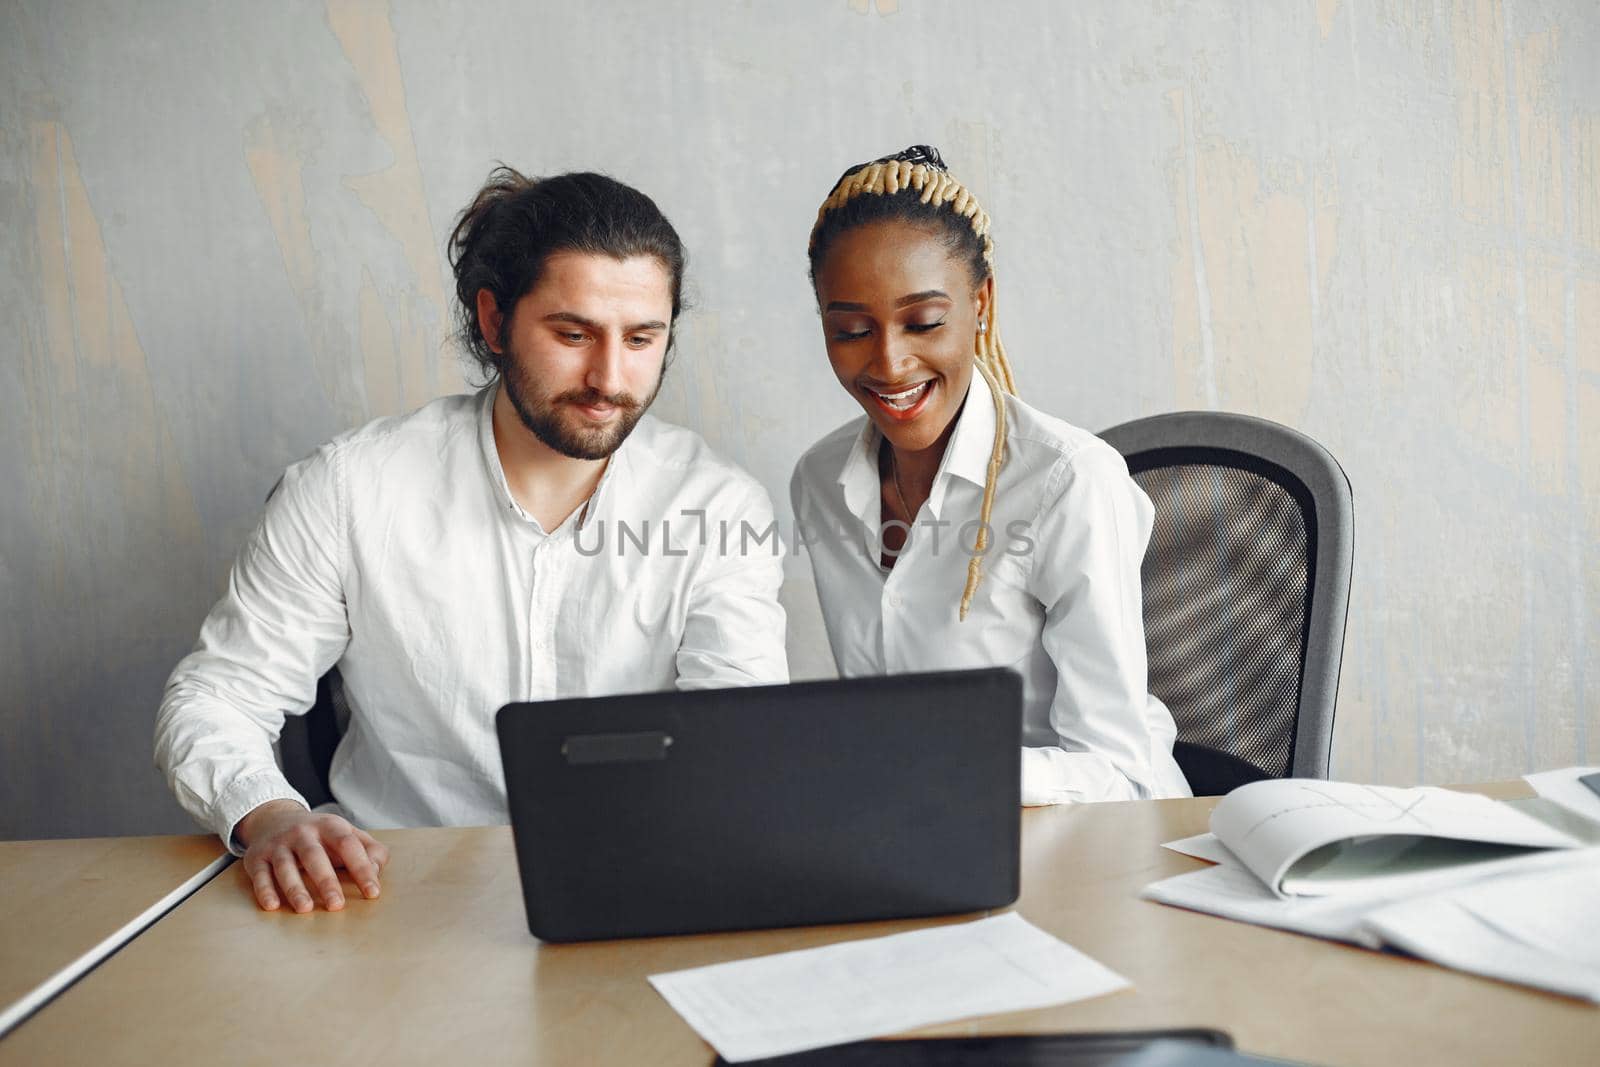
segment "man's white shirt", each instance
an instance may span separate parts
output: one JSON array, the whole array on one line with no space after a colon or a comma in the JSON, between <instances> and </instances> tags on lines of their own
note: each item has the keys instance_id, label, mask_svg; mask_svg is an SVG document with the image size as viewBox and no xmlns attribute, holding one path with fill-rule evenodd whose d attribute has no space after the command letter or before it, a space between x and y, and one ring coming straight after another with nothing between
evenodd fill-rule
<instances>
[{"instance_id":1,"label":"man's white shirt","mask_svg":"<svg viewBox=\"0 0 1600 1067\"><path fill-rule=\"evenodd\" d=\"M880 433L864 415L822 439L800 459L790 486L799 540L810 557L829 639L839 672L846 677L996 666L1015 668L1024 681L1023 802L1029 804L1187 796L1190 790L1171 753L1176 729L1169 710L1149 692L1139 569L1151 530L1153 506L1129 476L1121 456L1094 435L1037 411L1010 395L1005 396L1008 433L990 524L993 530L980 584L965 622L957 615L973 546L995 425L992 390L977 372L928 497L892 570L880 565Z\"/></svg>"},{"instance_id":2,"label":"man's white shirt","mask_svg":"<svg viewBox=\"0 0 1600 1067\"><path fill-rule=\"evenodd\" d=\"M713 454L698 435L645 415L612 458L592 498L548 533L513 500L493 442L493 385L476 395L442 398L406 416L384 418L336 439L290 468L232 569L226 593L205 620L196 649L173 671L156 720L156 757L184 808L228 842L237 820L269 799L301 799L278 769L271 747L285 716L311 706L318 678L337 662L352 716L330 771L333 791L353 822L371 828L502 823L506 818L505 786L494 726L494 713L507 702L684 688L707 688L787 682L779 547L769 496L751 476Z\"/></svg>"}]
</instances>

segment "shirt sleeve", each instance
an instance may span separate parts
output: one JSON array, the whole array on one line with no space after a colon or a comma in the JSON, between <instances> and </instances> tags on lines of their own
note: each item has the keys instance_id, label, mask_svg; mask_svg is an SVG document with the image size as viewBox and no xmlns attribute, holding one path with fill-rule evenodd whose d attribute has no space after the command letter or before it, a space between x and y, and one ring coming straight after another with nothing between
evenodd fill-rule
<instances>
[{"instance_id":1,"label":"shirt sleeve","mask_svg":"<svg viewBox=\"0 0 1600 1067\"><path fill-rule=\"evenodd\" d=\"M280 798L306 803L279 770L272 747L288 713L302 714L314 703L317 680L338 660L350 638L341 577L346 541L338 454L331 445L289 469L231 570L225 594L205 618L196 648L180 662L168 680L155 723L155 760L182 806L199 822L216 832L235 854L241 854L231 835L239 820L260 804Z\"/></svg>"},{"instance_id":2,"label":"shirt sleeve","mask_svg":"<svg viewBox=\"0 0 1600 1067\"><path fill-rule=\"evenodd\" d=\"M1023 750L1023 804L1142 799L1188 793L1171 757L1172 734L1170 713L1149 695L1140 570L1151 529L1153 508L1127 473L1124 461L1110 447L1096 441L1063 458L1052 475L1031 533L1035 543L1029 588L1045 608L1041 641L1057 672L1057 684L1049 715L1060 746Z\"/></svg>"},{"instance_id":3,"label":"shirt sleeve","mask_svg":"<svg viewBox=\"0 0 1600 1067\"><path fill-rule=\"evenodd\" d=\"M752 481L741 504L713 522L716 528L708 534L705 561L690 591L683 635L677 654L678 687L683 690L786 683L789 679L785 644L786 616L777 596L782 582L783 545L767 492Z\"/></svg>"}]
</instances>

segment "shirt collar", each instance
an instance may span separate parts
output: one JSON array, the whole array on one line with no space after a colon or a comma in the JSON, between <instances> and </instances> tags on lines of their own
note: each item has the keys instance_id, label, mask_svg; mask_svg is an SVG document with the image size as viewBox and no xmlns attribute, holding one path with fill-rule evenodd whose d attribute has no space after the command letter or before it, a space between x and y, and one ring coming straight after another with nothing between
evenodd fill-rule
<instances>
[{"instance_id":1,"label":"shirt collar","mask_svg":"<svg viewBox=\"0 0 1600 1067\"><path fill-rule=\"evenodd\" d=\"M980 487L985 485L996 425L993 391L980 371L974 366L967 396L957 419L957 425L948 443L927 504L935 518L939 518L950 476L959 477ZM848 510L869 524L878 512L880 485L877 456L883 438L869 417L848 456L838 478Z\"/></svg>"},{"instance_id":2,"label":"shirt collar","mask_svg":"<svg viewBox=\"0 0 1600 1067\"><path fill-rule=\"evenodd\" d=\"M986 484L989 461L992 454L996 424L993 392L981 371L974 365L967 396L944 456L930 499L936 514L943 495L947 474L961 478L981 488Z\"/></svg>"},{"instance_id":3,"label":"shirt collar","mask_svg":"<svg viewBox=\"0 0 1600 1067\"><path fill-rule=\"evenodd\" d=\"M478 433L480 449L492 484L499 498L500 506L535 529L542 530L537 521L518 504L510 490L494 439L493 418L494 403L501 384L497 379L480 391L478 403ZM606 491L633 438L631 434L612 455L594 492L558 529L574 527L578 530L585 529L609 495ZM556 531L542 531L548 534Z\"/></svg>"},{"instance_id":4,"label":"shirt collar","mask_svg":"<svg viewBox=\"0 0 1600 1067\"><path fill-rule=\"evenodd\" d=\"M854 446L849 453L838 480L843 492L846 509L869 525L878 513L880 486L877 458L881 437L871 419L867 418Z\"/></svg>"},{"instance_id":5,"label":"shirt collar","mask_svg":"<svg viewBox=\"0 0 1600 1067\"><path fill-rule=\"evenodd\" d=\"M492 485L498 496L500 507L526 521L533 521L515 500L509 488L494 439L493 420L493 407L500 384L496 379L478 393L478 434L481 453Z\"/></svg>"},{"instance_id":6,"label":"shirt collar","mask_svg":"<svg viewBox=\"0 0 1600 1067\"><path fill-rule=\"evenodd\" d=\"M578 509L569 521L579 531L585 530L604 509L615 511L609 507L615 494L626 490L610 490L614 482L626 482L628 466L635 449L635 442L650 415L643 414L630 433L610 456L593 493Z\"/></svg>"}]
</instances>

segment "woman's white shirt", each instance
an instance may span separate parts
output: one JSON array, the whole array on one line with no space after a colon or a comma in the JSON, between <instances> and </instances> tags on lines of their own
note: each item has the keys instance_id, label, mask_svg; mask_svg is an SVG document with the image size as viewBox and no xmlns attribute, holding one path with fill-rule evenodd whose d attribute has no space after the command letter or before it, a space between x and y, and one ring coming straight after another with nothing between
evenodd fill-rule
<instances>
[{"instance_id":1,"label":"woman's white shirt","mask_svg":"<svg viewBox=\"0 0 1600 1067\"><path fill-rule=\"evenodd\" d=\"M800 459L790 484L799 542L810 558L835 664L845 677L996 666L1013 667L1024 681L1022 803L1035 804L1189 796L1189 788L1172 755L1175 727L1169 710L1148 691L1140 570L1154 511L1116 451L1093 435L1005 395L1008 434L990 522L992 532L981 581L965 621L959 620L959 606L973 548L995 425L993 393L976 371L932 488L892 569L881 567L879 432L864 415L823 438Z\"/></svg>"}]
</instances>

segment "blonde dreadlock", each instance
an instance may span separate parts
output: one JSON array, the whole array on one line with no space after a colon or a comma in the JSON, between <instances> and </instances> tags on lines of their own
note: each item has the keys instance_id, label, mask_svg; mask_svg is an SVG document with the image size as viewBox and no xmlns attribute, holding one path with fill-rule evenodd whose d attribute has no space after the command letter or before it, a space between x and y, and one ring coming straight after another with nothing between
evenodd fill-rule
<instances>
[{"instance_id":1,"label":"blonde dreadlock","mask_svg":"<svg viewBox=\"0 0 1600 1067\"><path fill-rule=\"evenodd\" d=\"M989 217L972 194L948 173L936 149L920 145L845 172L820 208L809 240L814 281L819 251L819 240L829 215L864 196L892 197L915 194L921 205L938 209L946 206L953 215L965 219L981 244L981 256L988 280L995 276ZM982 577L982 560L989 547L990 520L997 481L1003 460L1006 431L1006 415L1003 393L1017 394L1014 379L999 333L996 317L996 295L993 290L974 342L975 366L989 385L995 407L996 425L981 505L980 526L959 607L959 618L964 621Z\"/></svg>"}]
</instances>

